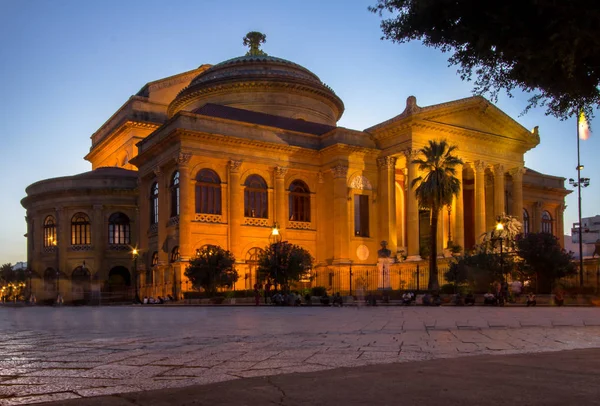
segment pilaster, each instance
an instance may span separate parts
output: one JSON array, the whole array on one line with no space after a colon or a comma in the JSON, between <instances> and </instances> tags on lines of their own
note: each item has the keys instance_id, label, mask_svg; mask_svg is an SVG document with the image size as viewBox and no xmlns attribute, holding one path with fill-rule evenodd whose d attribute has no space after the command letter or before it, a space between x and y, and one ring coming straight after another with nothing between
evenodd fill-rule
<instances>
[{"instance_id":1,"label":"pilaster","mask_svg":"<svg viewBox=\"0 0 600 406\"><path fill-rule=\"evenodd\" d=\"M192 190L189 172L189 162L191 158L191 153L181 152L176 159L179 175L179 243L180 261L188 261L192 256L192 246L191 223L194 217L194 207L193 203L194 197L191 191ZM179 289L178 283L175 283L176 288Z\"/></svg>"},{"instance_id":2,"label":"pilaster","mask_svg":"<svg viewBox=\"0 0 600 406\"><path fill-rule=\"evenodd\" d=\"M156 166L154 170L158 187L158 219L157 230L159 265L167 264L169 257L168 248L165 244L167 240L167 227L169 216L169 209L168 205L169 201L169 190L163 168Z\"/></svg>"},{"instance_id":3,"label":"pilaster","mask_svg":"<svg viewBox=\"0 0 600 406\"><path fill-rule=\"evenodd\" d=\"M396 157L387 156L376 159L379 170L379 196L378 200L379 204L379 235L382 240L386 240L388 244L388 248L394 257L397 252L397 238L396 201L395 176Z\"/></svg>"},{"instance_id":4,"label":"pilaster","mask_svg":"<svg viewBox=\"0 0 600 406\"><path fill-rule=\"evenodd\" d=\"M93 254L94 260L94 272L99 272L104 269L104 261L107 243L107 230L108 226L105 220L103 206L101 205L93 205L92 236L92 241L94 248Z\"/></svg>"},{"instance_id":5,"label":"pilaster","mask_svg":"<svg viewBox=\"0 0 600 406\"><path fill-rule=\"evenodd\" d=\"M230 160L229 163L229 181L230 203L229 202L230 212L229 230L230 236L230 246L229 248L236 258L241 258L241 226L243 218L244 202L242 194L242 189L240 183L240 172L242 161Z\"/></svg>"},{"instance_id":6,"label":"pilaster","mask_svg":"<svg viewBox=\"0 0 600 406\"><path fill-rule=\"evenodd\" d=\"M274 171L275 175L275 218L280 228L285 229L287 228L287 220L288 216L287 214L285 196L286 198L285 181L285 177L289 168L277 166Z\"/></svg>"},{"instance_id":7,"label":"pilaster","mask_svg":"<svg viewBox=\"0 0 600 406\"><path fill-rule=\"evenodd\" d=\"M407 175L408 175L406 199L407 215L407 255L409 259L420 260L419 243L419 208L417 199L413 188L412 183L417 176L417 164L413 163L413 161L418 155L418 150L409 149L404 151L403 151L406 157Z\"/></svg>"},{"instance_id":8,"label":"pilaster","mask_svg":"<svg viewBox=\"0 0 600 406\"><path fill-rule=\"evenodd\" d=\"M333 176L333 224L334 252L333 259L334 263L345 263L349 262L349 229L348 206L348 192L347 179L348 167L342 164L339 164L331 168Z\"/></svg>"},{"instance_id":9,"label":"pilaster","mask_svg":"<svg viewBox=\"0 0 600 406\"><path fill-rule=\"evenodd\" d=\"M453 237L452 239L454 243L460 245L464 249L464 211L463 182L463 165L456 166L456 177L460 183L460 189L459 193L455 196L454 201L454 224Z\"/></svg>"}]
</instances>

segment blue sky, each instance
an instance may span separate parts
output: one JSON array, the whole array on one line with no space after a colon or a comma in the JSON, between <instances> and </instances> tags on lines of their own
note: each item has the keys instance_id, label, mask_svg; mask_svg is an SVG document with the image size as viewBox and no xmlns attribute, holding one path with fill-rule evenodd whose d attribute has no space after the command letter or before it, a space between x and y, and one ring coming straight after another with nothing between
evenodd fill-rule
<instances>
[{"instance_id":1,"label":"blue sky","mask_svg":"<svg viewBox=\"0 0 600 406\"><path fill-rule=\"evenodd\" d=\"M422 106L470 96L472 84L461 81L453 67L448 67L447 55L416 42L400 45L380 40L379 17L366 10L375 0L231 1L131 1L3 0L0 4L0 86L2 90L0 116L0 185L4 195L0 202L0 213L3 231L0 235L0 263L26 260L24 209L20 205L26 185L44 178L69 175L89 170L91 165L82 159L90 147L90 136L133 94L147 82L189 70L206 63L213 64L246 53L241 41L246 32L256 30L267 34L266 52L298 63L313 71L343 99L347 110L338 125L356 129L363 129L401 113L408 95L415 95ZM539 108L519 117L526 104L526 94L510 99L503 96L497 105L527 128L540 127L541 145L526 155L526 166L555 176L576 177L576 125L574 120L563 122L548 116ZM583 192L583 217L600 214L600 178L592 176L600 172L600 163L593 151L600 151L600 131L582 145L583 176L592 177L592 185ZM569 230L577 215L576 192L567 197L564 229ZM591 127L600 128L600 119L595 119Z\"/></svg>"}]
</instances>

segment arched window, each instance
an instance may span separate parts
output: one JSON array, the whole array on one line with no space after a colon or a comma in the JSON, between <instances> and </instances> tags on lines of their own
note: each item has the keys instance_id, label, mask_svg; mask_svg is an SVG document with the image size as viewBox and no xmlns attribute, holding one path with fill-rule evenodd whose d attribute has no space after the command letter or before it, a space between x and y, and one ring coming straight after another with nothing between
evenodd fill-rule
<instances>
[{"instance_id":1,"label":"arched window","mask_svg":"<svg viewBox=\"0 0 600 406\"><path fill-rule=\"evenodd\" d=\"M170 205L171 210L170 217L175 217L179 215L180 211L180 190L179 188L180 176L178 171L175 171L172 176L170 185L171 201L171 207Z\"/></svg>"},{"instance_id":2,"label":"arched window","mask_svg":"<svg viewBox=\"0 0 600 406\"><path fill-rule=\"evenodd\" d=\"M154 268L158 265L159 255L158 257L158 252L155 251L152 256L151 259L151 266L146 269L146 285L152 285L153 283Z\"/></svg>"},{"instance_id":3,"label":"arched window","mask_svg":"<svg viewBox=\"0 0 600 406\"><path fill-rule=\"evenodd\" d=\"M308 187L302 180L294 180L290 186L289 203L289 218L291 221L310 222L310 192Z\"/></svg>"},{"instance_id":4,"label":"arched window","mask_svg":"<svg viewBox=\"0 0 600 406\"><path fill-rule=\"evenodd\" d=\"M542 232L551 234L553 233L552 226L552 218L549 212L545 210L542 214L541 219L542 220L541 229Z\"/></svg>"},{"instance_id":5,"label":"arched window","mask_svg":"<svg viewBox=\"0 0 600 406\"><path fill-rule=\"evenodd\" d=\"M246 289L253 289L254 284L260 282L260 276L258 271L258 267L260 256L263 252L262 248L254 247L247 252L245 261L248 267L247 272L244 276Z\"/></svg>"},{"instance_id":6,"label":"arched window","mask_svg":"<svg viewBox=\"0 0 600 406\"><path fill-rule=\"evenodd\" d=\"M108 243L116 245L126 245L130 244L130 221L127 215L121 212L117 212L112 214L109 218L108 225Z\"/></svg>"},{"instance_id":7,"label":"arched window","mask_svg":"<svg viewBox=\"0 0 600 406\"><path fill-rule=\"evenodd\" d=\"M523 209L523 234L526 235L530 232L530 220L528 212L526 209Z\"/></svg>"},{"instance_id":8,"label":"arched window","mask_svg":"<svg viewBox=\"0 0 600 406\"><path fill-rule=\"evenodd\" d=\"M203 169L198 172L196 178L195 197L196 213L213 214L221 214L221 182L217 173L210 169Z\"/></svg>"},{"instance_id":9,"label":"arched window","mask_svg":"<svg viewBox=\"0 0 600 406\"><path fill-rule=\"evenodd\" d=\"M176 246L172 249L171 255L170 262L176 262L180 259L180 255L179 248L180 247Z\"/></svg>"},{"instance_id":10,"label":"arched window","mask_svg":"<svg viewBox=\"0 0 600 406\"><path fill-rule=\"evenodd\" d=\"M56 230L56 224L55 220L53 216L50 215L45 218L44 223L44 247L52 247L57 245Z\"/></svg>"},{"instance_id":11,"label":"arched window","mask_svg":"<svg viewBox=\"0 0 600 406\"><path fill-rule=\"evenodd\" d=\"M260 218L268 218L267 184L261 176L257 175L250 175L246 180L245 184L244 199L244 213L245 217Z\"/></svg>"},{"instance_id":12,"label":"arched window","mask_svg":"<svg viewBox=\"0 0 600 406\"><path fill-rule=\"evenodd\" d=\"M86 214L82 213L77 213L72 217L71 224L71 245L91 245L91 227L90 223L89 218Z\"/></svg>"},{"instance_id":13,"label":"arched window","mask_svg":"<svg viewBox=\"0 0 600 406\"><path fill-rule=\"evenodd\" d=\"M152 256L151 263L151 267L158 265L158 252L155 251Z\"/></svg>"},{"instance_id":14,"label":"arched window","mask_svg":"<svg viewBox=\"0 0 600 406\"><path fill-rule=\"evenodd\" d=\"M150 196L150 224L152 225L158 223L159 203L158 197L159 191L158 183L154 182L151 187Z\"/></svg>"}]
</instances>

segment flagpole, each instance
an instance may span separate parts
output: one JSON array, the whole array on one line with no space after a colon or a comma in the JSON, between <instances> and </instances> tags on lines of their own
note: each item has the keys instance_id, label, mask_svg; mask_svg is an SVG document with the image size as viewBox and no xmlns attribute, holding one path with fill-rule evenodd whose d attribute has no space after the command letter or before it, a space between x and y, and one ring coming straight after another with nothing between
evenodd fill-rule
<instances>
[{"instance_id":1,"label":"flagpole","mask_svg":"<svg viewBox=\"0 0 600 406\"><path fill-rule=\"evenodd\" d=\"M580 151L580 133L579 126L581 111L583 110L579 109L577 113L577 176L578 200L578 219L579 225L578 229L579 237L579 257L580 273L579 277L580 281L580 286L583 286L584 281L583 274L584 271L583 266L583 256L582 233L582 225L581 208L582 204L581 197L581 174Z\"/></svg>"}]
</instances>

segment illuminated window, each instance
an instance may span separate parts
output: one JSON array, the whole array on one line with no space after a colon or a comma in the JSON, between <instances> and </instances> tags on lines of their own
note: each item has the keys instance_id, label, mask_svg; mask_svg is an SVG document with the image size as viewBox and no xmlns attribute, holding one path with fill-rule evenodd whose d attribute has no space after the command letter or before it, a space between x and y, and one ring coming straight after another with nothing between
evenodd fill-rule
<instances>
[{"instance_id":1,"label":"illuminated window","mask_svg":"<svg viewBox=\"0 0 600 406\"><path fill-rule=\"evenodd\" d=\"M196 176L196 186L195 190L196 196L196 213L215 214L221 214L221 182L217 173L209 169L201 169Z\"/></svg>"},{"instance_id":2,"label":"illuminated window","mask_svg":"<svg viewBox=\"0 0 600 406\"><path fill-rule=\"evenodd\" d=\"M86 214L82 213L77 213L72 217L71 224L71 244L76 246L85 245L91 245L91 227L90 223L89 218Z\"/></svg>"},{"instance_id":3,"label":"illuminated window","mask_svg":"<svg viewBox=\"0 0 600 406\"><path fill-rule=\"evenodd\" d=\"M113 214L109 217L108 226L108 243L118 245L126 245L130 244L130 221L127 215L119 212Z\"/></svg>"},{"instance_id":4,"label":"illuminated window","mask_svg":"<svg viewBox=\"0 0 600 406\"><path fill-rule=\"evenodd\" d=\"M180 191L179 187L180 179L179 171L175 171L172 176L170 185L171 199L171 217L175 217L179 215L180 211Z\"/></svg>"},{"instance_id":5,"label":"illuminated window","mask_svg":"<svg viewBox=\"0 0 600 406\"><path fill-rule=\"evenodd\" d=\"M549 212L545 210L542 214L541 221L542 219L541 230L542 232L552 234L553 232L553 227L552 222L553 224L552 218Z\"/></svg>"},{"instance_id":6,"label":"illuminated window","mask_svg":"<svg viewBox=\"0 0 600 406\"><path fill-rule=\"evenodd\" d=\"M369 209L368 202L369 200L368 195L354 195L354 212L355 234L356 236L365 237L369 237Z\"/></svg>"},{"instance_id":7,"label":"illuminated window","mask_svg":"<svg viewBox=\"0 0 600 406\"><path fill-rule=\"evenodd\" d=\"M180 259L180 255L179 248L180 247L176 246L172 249L171 254L170 262L176 262Z\"/></svg>"},{"instance_id":8,"label":"illuminated window","mask_svg":"<svg viewBox=\"0 0 600 406\"><path fill-rule=\"evenodd\" d=\"M526 235L530 232L530 220L528 212L526 209L523 209L523 234Z\"/></svg>"},{"instance_id":9,"label":"illuminated window","mask_svg":"<svg viewBox=\"0 0 600 406\"><path fill-rule=\"evenodd\" d=\"M290 186L289 203L289 213L291 221L310 222L310 192L308 186L303 182L299 180L295 180Z\"/></svg>"},{"instance_id":10,"label":"illuminated window","mask_svg":"<svg viewBox=\"0 0 600 406\"><path fill-rule=\"evenodd\" d=\"M56 246L57 242L56 233L56 223L54 217L50 215L45 218L44 223L44 247L49 247Z\"/></svg>"},{"instance_id":11,"label":"illuminated window","mask_svg":"<svg viewBox=\"0 0 600 406\"><path fill-rule=\"evenodd\" d=\"M268 218L267 184L261 176L257 175L250 175L246 180L245 184L244 199L244 213L245 217L260 218Z\"/></svg>"},{"instance_id":12,"label":"illuminated window","mask_svg":"<svg viewBox=\"0 0 600 406\"><path fill-rule=\"evenodd\" d=\"M155 251L152 256L151 265L151 267L158 265L158 252Z\"/></svg>"},{"instance_id":13,"label":"illuminated window","mask_svg":"<svg viewBox=\"0 0 600 406\"><path fill-rule=\"evenodd\" d=\"M150 202L150 224L157 224L158 222L159 206L159 202L158 198L159 190L158 183L156 182L151 185Z\"/></svg>"},{"instance_id":14,"label":"illuminated window","mask_svg":"<svg viewBox=\"0 0 600 406\"><path fill-rule=\"evenodd\" d=\"M262 248L255 247L250 249L246 255L247 272L244 276L245 280L245 289L252 289L255 283L259 282L261 278L258 269L258 267L260 256L263 252Z\"/></svg>"}]
</instances>

